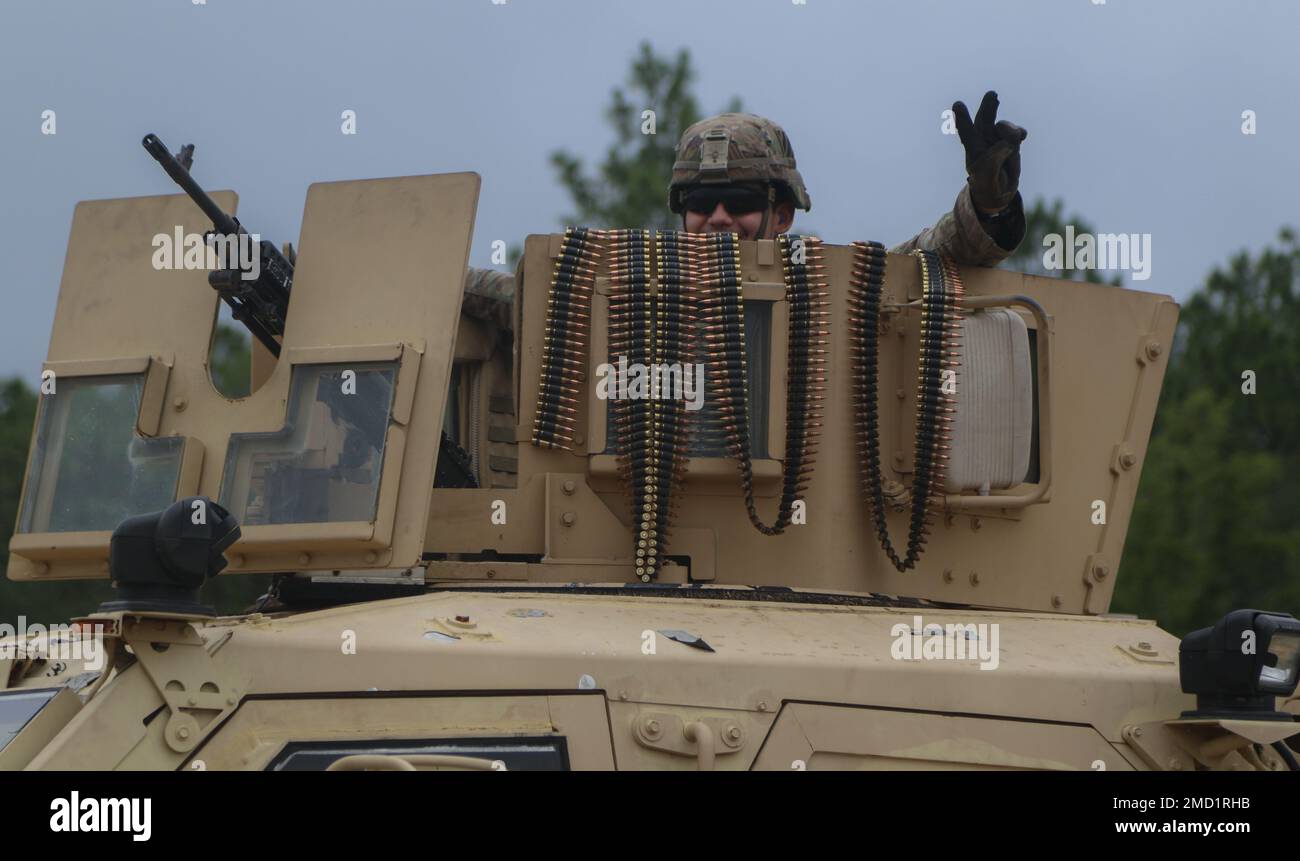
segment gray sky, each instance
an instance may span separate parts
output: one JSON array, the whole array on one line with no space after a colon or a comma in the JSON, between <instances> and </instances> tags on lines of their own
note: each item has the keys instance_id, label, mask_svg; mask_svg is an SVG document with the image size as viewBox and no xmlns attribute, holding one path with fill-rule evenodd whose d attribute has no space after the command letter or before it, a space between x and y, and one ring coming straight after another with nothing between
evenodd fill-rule
<instances>
[{"instance_id":1,"label":"gray sky","mask_svg":"<svg viewBox=\"0 0 1300 861\"><path fill-rule=\"evenodd\" d=\"M46 351L73 208L78 200L175 192L175 186L140 147L140 137L153 130L172 148L197 143L195 176L207 189L236 188L242 221L265 238L297 241L306 188L315 181L474 170L484 177L471 264L488 266L491 241L555 230L570 204L547 161L561 147L597 160L612 140L601 115L641 39L663 54L689 47L699 74L696 91L706 112L739 94L748 110L771 116L789 132L814 204L805 221L830 242L904 240L949 208L965 177L957 137L940 134L940 113L958 98L975 107L986 88L1000 92L1002 117L1027 127L1021 188L1027 199L1058 196L1100 231L1152 234L1152 277L1136 287L1183 297L1234 251L1266 245L1284 224L1300 225L1295 201L1300 190L1300 66L1295 62L1300 3L1209 0L970 0L966 2L856 2L825 0L506 0L435 0L431 2L267 0L7 0L0 36L0 184L5 197L0 236L6 271L0 317L0 375L21 374L35 385ZM340 112L356 110L358 134L340 134ZM57 111L57 135L41 135L41 112ZM1256 111L1257 135L1240 133L1244 110Z\"/></svg>"}]
</instances>

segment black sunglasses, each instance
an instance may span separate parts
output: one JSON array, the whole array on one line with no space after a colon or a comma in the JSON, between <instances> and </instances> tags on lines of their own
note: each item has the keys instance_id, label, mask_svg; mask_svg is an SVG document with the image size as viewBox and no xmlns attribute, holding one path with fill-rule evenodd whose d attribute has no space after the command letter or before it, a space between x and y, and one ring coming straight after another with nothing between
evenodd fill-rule
<instances>
[{"instance_id":1,"label":"black sunglasses","mask_svg":"<svg viewBox=\"0 0 1300 861\"><path fill-rule=\"evenodd\" d=\"M707 215L712 213L720 202L729 214L736 216L764 210L769 204L768 192L750 187L730 185L730 186L696 187L686 192L682 199L684 209L693 213Z\"/></svg>"}]
</instances>

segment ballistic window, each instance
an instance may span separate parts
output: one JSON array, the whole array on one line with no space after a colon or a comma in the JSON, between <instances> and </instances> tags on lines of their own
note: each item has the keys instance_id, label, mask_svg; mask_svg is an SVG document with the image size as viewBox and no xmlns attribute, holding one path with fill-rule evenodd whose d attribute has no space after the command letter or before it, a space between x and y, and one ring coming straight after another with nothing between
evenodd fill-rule
<instances>
[{"instance_id":1,"label":"ballistic window","mask_svg":"<svg viewBox=\"0 0 1300 861\"><path fill-rule=\"evenodd\" d=\"M125 518L144 512L161 510L175 500L184 445L182 437L147 438L137 435L136 427L145 380L143 374L56 378L54 393L41 396L27 484L18 524L20 533L111 531Z\"/></svg>"}]
</instances>

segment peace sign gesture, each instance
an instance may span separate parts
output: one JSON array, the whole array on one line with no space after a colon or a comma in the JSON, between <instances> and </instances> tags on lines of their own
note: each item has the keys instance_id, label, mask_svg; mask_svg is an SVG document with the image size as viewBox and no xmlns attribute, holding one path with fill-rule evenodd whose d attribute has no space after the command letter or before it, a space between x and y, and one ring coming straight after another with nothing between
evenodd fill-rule
<instances>
[{"instance_id":1,"label":"peace sign gesture","mask_svg":"<svg viewBox=\"0 0 1300 861\"><path fill-rule=\"evenodd\" d=\"M973 202L979 209L990 213L1002 210L1013 202L1017 194L1020 171L1019 145L1028 135L1023 128L1004 120L995 122L999 104L996 92L988 91L984 96L973 122L965 104L958 100L952 107L959 137L965 149L967 170Z\"/></svg>"}]
</instances>

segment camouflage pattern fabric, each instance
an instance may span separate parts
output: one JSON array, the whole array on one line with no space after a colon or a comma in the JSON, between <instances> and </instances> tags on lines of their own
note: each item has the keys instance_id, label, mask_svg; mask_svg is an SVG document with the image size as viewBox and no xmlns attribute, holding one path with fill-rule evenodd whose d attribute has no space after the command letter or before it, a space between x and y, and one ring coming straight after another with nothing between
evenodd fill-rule
<instances>
[{"instance_id":1,"label":"camouflage pattern fabric","mask_svg":"<svg viewBox=\"0 0 1300 861\"><path fill-rule=\"evenodd\" d=\"M904 242L888 250L894 253L907 253L914 250L941 252L951 257L957 264L994 267L1007 258L1024 238L1026 226L1022 200L1018 193L1011 206L1012 212L997 222L986 224L980 221L971 196L970 188L967 184L962 189L951 212L945 213L936 224Z\"/></svg>"},{"instance_id":2,"label":"camouflage pattern fabric","mask_svg":"<svg viewBox=\"0 0 1300 861\"><path fill-rule=\"evenodd\" d=\"M811 202L796 162L789 138L777 123L758 115L739 113L725 113L699 121L685 130L678 144L669 189L669 207L675 214L682 211L681 193L686 187L699 184L726 184L750 182L774 183L789 188L798 209L810 210Z\"/></svg>"},{"instance_id":3,"label":"camouflage pattern fabric","mask_svg":"<svg viewBox=\"0 0 1300 861\"><path fill-rule=\"evenodd\" d=\"M472 268L468 270L465 281L462 314L497 326L500 331L512 332L512 304L515 291L514 276L497 270Z\"/></svg>"}]
</instances>

